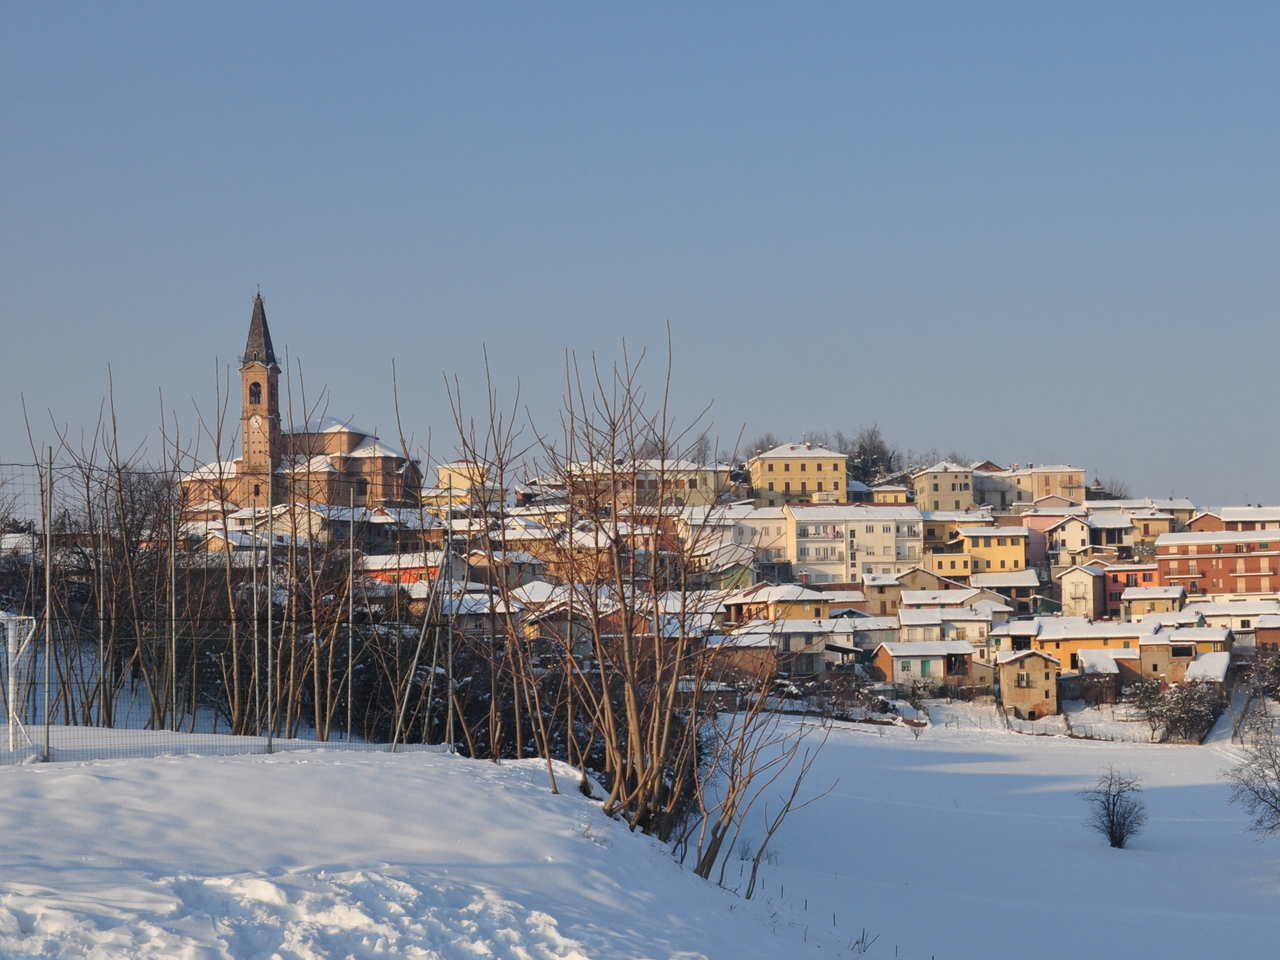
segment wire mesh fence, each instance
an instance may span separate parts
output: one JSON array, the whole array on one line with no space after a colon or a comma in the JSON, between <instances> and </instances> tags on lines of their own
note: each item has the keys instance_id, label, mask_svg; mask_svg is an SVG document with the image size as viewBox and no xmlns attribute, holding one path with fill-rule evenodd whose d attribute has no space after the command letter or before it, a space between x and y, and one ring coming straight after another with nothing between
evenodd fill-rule
<instances>
[{"instance_id":1,"label":"wire mesh fence","mask_svg":"<svg viewBox=\"0 0 1280 960\"><path fill-rule=\"evenodd\" d=\"M184 753L234 754L306 748L445 751L447 693L437 679L449 629L423 605L411 606L404 592L355 574L356 540L288 529L263 535L252 525L237 538L228 518L193 518L176 471L103 468L53 461L42 464L0 464L0 600L5 648L0 763Z\"/></svg>"}]
</instances>

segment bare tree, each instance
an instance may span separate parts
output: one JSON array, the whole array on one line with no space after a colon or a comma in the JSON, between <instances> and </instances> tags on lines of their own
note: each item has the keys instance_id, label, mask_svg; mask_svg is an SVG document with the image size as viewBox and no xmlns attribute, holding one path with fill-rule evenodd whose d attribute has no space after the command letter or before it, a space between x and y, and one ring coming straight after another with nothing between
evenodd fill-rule
<instances>
[{"instance_id":1,"label":"bare tree","mask_svg":"<svg viewBox=\"0 0 1280 960\"><path fill-rule=\"evenodd\" d=\"M1132 775L1119 774L1113 766L1109 766L1107 772L1101 775L1093 788L1080 791L1079 795L1086 803L1090 810L1086 825L1105 836L1112 848L1124 848L1130 839L1140 834L1147 819L1146 804L1139 798L1142 790L1139 780Z\"/></svg>"},{"instance_id":2,"label":"bare tree","mask_svg":"<svg viewBox=\"0 0 1280 960\"><path fill-rule=\"evenodd\" d=\"M1117 476L1113 475L1102 482L1103 492L1103 499L1114 500L1125 500L1130 498L1131 494L1129 485L1123 480Z\"/></svg>"}]
</instances>

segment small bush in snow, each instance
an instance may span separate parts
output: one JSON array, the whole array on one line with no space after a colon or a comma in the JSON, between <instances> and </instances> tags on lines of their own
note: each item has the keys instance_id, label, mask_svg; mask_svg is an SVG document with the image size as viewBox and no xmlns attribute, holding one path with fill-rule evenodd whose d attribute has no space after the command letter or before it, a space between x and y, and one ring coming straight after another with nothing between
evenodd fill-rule
<instances>
[{"instance_id":1,"label":"small bush in snow","mask_svg":"<svg viewBox=\"0 0 1280 960\"><path fill-rule=\"evenodd\" d=\"M1100 776L1095 786L1079 793L1091 810L1085 824L1104 835L1112 848L1124 848L1129 840L1139 834L1147 819L1146 804L1140 799L1141 789L1140 783L1136 777L1118 773L1114 767L1109 767L1107 773Z\"/></svg>"}]
</instances>

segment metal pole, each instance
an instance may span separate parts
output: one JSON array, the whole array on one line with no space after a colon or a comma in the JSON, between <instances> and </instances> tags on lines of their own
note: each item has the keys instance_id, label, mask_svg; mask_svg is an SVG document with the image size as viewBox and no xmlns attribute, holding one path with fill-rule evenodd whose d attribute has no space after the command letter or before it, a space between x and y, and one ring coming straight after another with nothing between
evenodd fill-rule
<instances>
[{"instance_id":1,"label":"metal pole","mask_svg":"<svg viewBox=\"0 0 1280 960\"><path fill-rule=\"evenodd\" d=\"M44 737L43 760L48 761L50 757L50 710L52 642L52 569L53 555L52 551L53 467L53 453L51 447L47 447L45 497L45 626L44 691Z\"/></svg>"},{"instance_id":2,"label":"metal pole","mask_svg":"<svg viewBox=\"0 0 1280 960\"><path fill-rule=\"evenodd\" d=\"M106 559L107 525L104 499L104 513L98 551L98 603L99 621L98 625L99 675L98 721L100 725L107 714L106 701L109 689L106 676L105 635L105 610Z\"/></svg>"},{"instance_id":3,"label":"metal pole","mask_svg":"<svg viewBox=\"0 0 1280 960\"><path fill-rule=\"evenodd\" d=\"M441 611L441 619L447 631L447 688L448 692L447 715L447 738L451 753L454 749L454 688L453 621L443 616L443 605ZM446 541L440 562L447 567L436 575L445 574L445 602L452 602L452 574L451 553L453 537L452 520L452 481L448 493L448 504L446 518Z\"/></svg>"},{"instance_id":4,"label":"metal pole","mask_svg":"<svg viewBox=\"0 0 1280 960\"><path fill-rule=\"evenodd\" d=\"M177 706L178 704L177 679L176 594L177 509L177 504L174 500L171 504L171 544L169 570L170 608L170 673L171 729L178 730Z\"/></svg>"},{"instance_id":5,"label":"metal pole","mask_svg":"<svg viewBox=\"0 0 1280 960\"><path fill-rule=\"evenodd\" d=\"M260 734L262 729L261 680L259 637L259 587L258 551L259 545L256 523L256 497L252 503L251 543L252 551L251 563L252 579L253 645L254 723ZM229 537L229 531L224 529L224 533ZM228 549L232 548L228 540Z\"/></svg>"},{"instance_id":6,"label":"metal pole","mask_svg":"<svg viewBox=\"0 0 1280 960\"><path fill-rule=\"evenodd\" d=\"M352 741L353 717L354 644L354 563L355 541L355 500L354 483L349 488L350 505L348 546L349 550L348 579L348 630L347 735L347 742Z\"/></svg>"},{"instance_id":7,"label":"metal pole","mask_svg":"<svg viewBox=\"0 0 1280 960\"><path fill-rule=\"evenodd\" d=\"M267 707L268 717L267 752L271 754L275 717L274 708L273 659L274 569L273 571L274 507L273 479L274 469L273 465L269 467L268 486L268 539L266 556L267 570L267 615L266 633L267 655Z\"/></svg>"}]
</instances>

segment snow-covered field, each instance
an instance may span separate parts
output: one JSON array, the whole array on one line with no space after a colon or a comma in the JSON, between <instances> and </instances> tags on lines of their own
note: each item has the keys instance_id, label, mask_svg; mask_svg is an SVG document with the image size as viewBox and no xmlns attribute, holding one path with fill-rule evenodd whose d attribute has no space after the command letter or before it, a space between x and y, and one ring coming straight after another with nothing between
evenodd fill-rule
<instances>
[{"instance_id":1,"label":"snow-covered field","mask_svg":"<svg viewBox=\"0 0 1280 960\"><path fill-rule=\"evenodd\" d=\"M1125 958L1234 958L1276 956L1280 949L1280 841L1256 842L1240 809L1230 805L1219 773L1236 762L1240 751L1229 742L1230 718L1224 715L1203 747L1106 742L1022 735L983 725L971 705L928 705L935 723L917 741L907 729L846 724L831 734L813 783L816 789L838 782L830 796L794 815L775 840L779 863L764 870L765 896L792 909L799 903L811 914L881 936L870 956L921 958ZM1081 824L1086 811L1076 794L1111 763L1142 778L1151 821L1126 850L1113 850Z\"/></svg>"},{"instance_id":2,"label":"snow-covered field","mask_svg":"<svg viewBox=\"0 0 1280 960\"><path fill-rule=\"evenodd\" d=\"M778 862L765 866L759 899L748 903L683 871L660 845L605 819L565 770L560 796L549 793L546 766L534 761L497 765L444 755L299 752L271 756L185 757L32 765L0 769L0 824L7 842L0 882L0 954L72 957L261 957L726 958L848 957L862 928L879 937L867 957L936 958L1194 958L1272 956L1280 939L1280 843L1256 843L1218 777L1238 752L1219 731L1202 747L1099 742L1011 733L972 706L933 704L933 723L918 739L906 726L837 725L811 778L814 792L837 782L831 794L794 815L773 843ZM1129 850L1115 851L1085 829L1077 792L1111 762L1143 778L1152 821Z\"/></svg>"}]
</instances>

